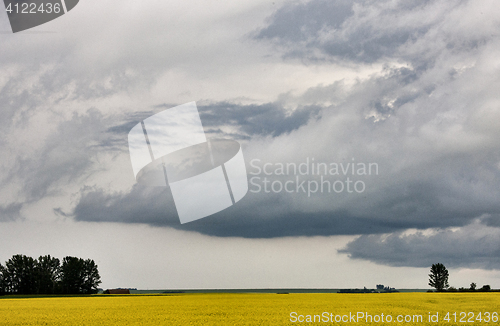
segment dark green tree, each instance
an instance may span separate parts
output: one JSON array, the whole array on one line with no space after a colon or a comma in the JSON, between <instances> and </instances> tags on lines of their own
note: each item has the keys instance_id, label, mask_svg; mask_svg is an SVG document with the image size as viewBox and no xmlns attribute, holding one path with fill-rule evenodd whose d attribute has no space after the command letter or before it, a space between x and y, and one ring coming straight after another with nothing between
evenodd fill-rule
<instances>
[{"instance_id":1,"label":"dark green tree","mask_svg":"<svg viewBox=\"0 0 500 326\"><path fill-rule=\"evenodd\" d=\"M2 264L0 264L0 295L4 295L6 291L6 285L4 279L5 268L4 268Z\"/></svg>"},{"instance_id":2,"label":"dark green tree","mask_svg":"<svg viewBox=\"0 0 500 326\"><path fill-rule=\"evenodd\" d=\"M36 268L37 286L37 294L54 294L56 291L57 285L60 279L61 274L60 259L47 255L45 256L40 256L37 262Z\"/></svg>"},{"instance_id":3,"label":"dark green tree","mask_svg":"<svg viewBox=\"0 0 500 326\"><path fill-rule=\"evenodd\" d=\"M100 277L98 270L98 267L93 260L87 259L84 263L84 281L83 286L82 293L87 294L94 294L98 292L98 287L101 282Z\"/></svg>"},{"instance_id":4,"label":"dark green tree","mask_svg":"<svg viewBox=\"0 0 500 326\"><path fill-rule=\"evenodd\" d=\"M6 272L4 276L7 284L8 292L15 294L32 294L36 292L36 262L33 258L23 255L15 255L6 262Z\"/></svg>"},{"instance_id":5,"label":"dark green tree","mask_svg":"<svg viewBox=\"0 0 500 326\"><path fill-rule=\"evenodd\" d=\"M483 286L480 290L480 291L485 292L489 292L491 289L490 285L483 285Z\"/></svg>"},{"instance_id":6,"label":"dark green tree","mask_svg":"<svg viewBox=\"0 0 500 326\"><path fill-rule=\"evenodd\" d=\"M449 273L445 266L440 263L436 263L438 264L433 264L430 270L429 278L429 282L428 284L432 287L433 287L438 291L442 291L447 288L449 287L448 281Z\"/></svg>"},{"instance_id":7,"label":"dark green tree","mask_svg":"<svg viewBox=\"0 0 500 326\"><path fill-rule=\"evenodd\" d=\"M63 260L61 271L61 288L64 294L88 294L97 293L98 286L101 282L97 266L94 261L89 259L85 260L79 258L67 256Z\"/></svg>"},{"instance_id":8,"label":"dark green tree","mask_svg":"<svg viewBox=\"0 0 500 326\"><path fill-rule=\"evenodd\" d=\"M0 264L0 294L51 294L55 293L76 294L92 294L98 292L98 286L101 282L98 268L94 261L90 259L84 260L83 259L69 256L64 258L61 266L60 260L49 255L45 256L40 256L38 260L32 258L24 255L14 255L4 266Z\"/></svg>"},{"instance_id":9,"label":"dark green tree","mask_svg":"<svg viewBox=\"0 0 500 326\"><path fill-rule=\"evenodd\" d=\"M74 257L68 256L63 258L61 270L61 288L63 293L68 294L81 294L84 284L84 260Z\"/></svg>"},{"instance_id":10,"label":"dark green tree","mask_svg":"<svg viewBox=\"0 0 500 326\"><path fill-rule=\"evenodd\" d=\"M473 282L470 284L470 289L471 291L475 291L477 286L477 284Z\"/></svg>"}]
</instances>

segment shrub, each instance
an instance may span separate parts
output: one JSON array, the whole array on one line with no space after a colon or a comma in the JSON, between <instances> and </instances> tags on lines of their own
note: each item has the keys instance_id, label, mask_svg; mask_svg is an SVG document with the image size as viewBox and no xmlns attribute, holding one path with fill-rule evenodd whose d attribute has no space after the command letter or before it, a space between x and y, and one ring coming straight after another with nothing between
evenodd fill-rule
<instances>
[{"instance_id":1,"label":"shrub","mask_svg":"<svg viewBox=\"0 0 500 326\"><path fill-rule=\"evenodd\" d=\"M490 285L483 285L483 286L480 290L480 291L485 292L489 292L491 289Z\"/></svg>"}]
</instances>

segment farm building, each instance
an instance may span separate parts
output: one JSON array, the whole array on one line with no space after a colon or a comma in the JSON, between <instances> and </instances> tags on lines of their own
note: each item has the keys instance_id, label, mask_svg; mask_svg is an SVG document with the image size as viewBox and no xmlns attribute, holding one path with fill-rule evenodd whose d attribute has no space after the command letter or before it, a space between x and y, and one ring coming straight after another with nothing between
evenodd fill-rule
<instances>
[{"instance_id":1,"label":"farm building","mask_svg":"<svg viewBox=\"0 0 500 326\"><path fill-rule=\"evenodd\" d=\"M130 294L130 290L128 289L108 289L104 291L103 294Z\"/></svg>"}]
</instances>

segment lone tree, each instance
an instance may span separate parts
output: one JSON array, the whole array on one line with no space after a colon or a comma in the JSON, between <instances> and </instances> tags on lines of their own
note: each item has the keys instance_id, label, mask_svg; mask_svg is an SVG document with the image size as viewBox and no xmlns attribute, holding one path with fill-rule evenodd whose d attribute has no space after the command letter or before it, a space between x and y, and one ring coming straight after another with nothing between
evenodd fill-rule
<instances>
[{"instance_id":1,"label":"lone tree","mask_svg":"<svg viewBox=\"0 0 500 326\"><path fill-rule=\"evenodd\" d=\"M429 282L428 284L433 287L439 292L449 287L448 281L449 273L445 266L440 263L436 263L438 264L433 264L430 270L429 278Z\"/></svg>"}]
</instances>

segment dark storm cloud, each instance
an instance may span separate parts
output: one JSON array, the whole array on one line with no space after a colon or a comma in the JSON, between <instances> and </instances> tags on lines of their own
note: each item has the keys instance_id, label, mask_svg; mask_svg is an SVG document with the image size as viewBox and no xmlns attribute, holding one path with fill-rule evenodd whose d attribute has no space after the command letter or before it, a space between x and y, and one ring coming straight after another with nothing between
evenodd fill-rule
<instances>
[{"instance_id":1,"label":"dark storm cloud","mask_svg":"<svg viewBox=\"0 0 500 326\"><path fill-rule=\"evenodd\" d=\"M464 267L473 268L496 269L500 268L500 228L491 228L477 221L469 225L455 229L441 229L428 234L417 232L413 234L404 234L400 232L384 235L363 235L351 242L339 252L348 254L350 258L367 260L380 264L394 266L428 267L437 262L443 263L448 267L457 268Z\"/></svg>"},{"instance_id":2,"label":"dark storm cloud","mask_svg":"<svg viewBox=\"0 0 500 326\"><path fill-rule=\"evenodd\" d=\"M421 229L465 226L478 215L500 213L499 196L500 172L497 167L500 156L494 144L472 149L459 147L449 152L434 148L424 140L417 142L417 148L408 148L405 128L394 133L390 115L428 94L424 91L414 93L402 91L402 100L393 102L390 113L381 110L380 114L387 114L386 120L375 124L368 119L356 120L356 127L349 124L337 131L347 139L336 139L337 149L333 153L342 148L355 157L364 157L367 148L373 147L378 148L375 157L380 160L381 175L366 179L368 191L364 194L347 197L333 193L317 194L310 198L304 193L250 192L236 205L214 215L191 223L180 225L169 188L146 188L136 185L131 192L110 193L102 189L90 188L84 191L74 211L67 213L80 221L140 223L193 231L209 235L224 237L270 238L274 237L361 234L378 234L414 228ZM346 102L345 112L353 113L352 102L359 101L361 95L366 94L366 104L371 103L372 94L386 93L395 89L398 85L413 88L412 81L416 81L406 69L397 69L392 75L358 85ZM211 116L213 122L206 122L206 118L202 119L205 125L212 123L222 128L229 126L258 135L250 128L244 129L247 110L238 107L236 118L224 109L226 104L199 107L202 113L220 111L218 117ZM286 140L284 144L297 149L297 163L303 162L304 158L300 156L301 143L290 143L287 137L303 136L315 129L323 130L323 135L327 137L336 127L322 128L331 122L320 120L311 120L303 127L308 129L302 132L298 129L275 138ZM132 117L131 121L109 129L125 138L130 126L146 116L144 112ZM244 151L249 179L257 175L250 161L261 156L258 152ZM440 112L431 111L430 117L412 120L413 126L426 125ZM341 106L336 108L325 108L319 113L332 112L344 112ZM270 181L278 180L285 181L290 179L267 175ZM261 166L268 159L272 162L274 157L264 156ZM356 138L346 130L356 130ZM403 119L395 125L406 125ZM226 110L235 110L234 104ZM360 111L365 112L363 103ZM271 111L270 121L275 114ZM257 177L267 177L261 173Z\"/></svg>"},{"instance_id":3,"label":"dark storm cloud","mask_svg":"<svg viewBox=\"0 0 500 326\"><path fill-rule=\"evenodd\" d=\"M130 114L116 115L106 117L96 109L90 109L82 114L73 114L71 119L60 123L56 129L44 142L44 146L30 156L20 156L16 158L12 168L6 174L3 182L11 183L17 180L23 182L23 195L28 203L45 197L58 194L66 183L75 183L101 169L96 162L96 156L100 153L125 153L128 149L126 136L132 127L155 112L163 110L168 106L160 105L149 111L143 111ZM225 102L199 107L204 125L208 133L212 133L219 137L230 137L236 139L248 138L257 135L263 136L272 135L277 136L297 129L319 114L319 108L300 108L287 115L285 110L277 104L252 105L244 106ZM163 219L159 217L155 219L146 219L148 223L164 223ZM235 132L229 135L222 130L232 127ZM90 201L92 197L84 197ZM24 96L19 95L19 100ZM116 124L117 120L122 123Z\"/></svg>"},{"instance_id":4,"label":"dark storm cloud","mask_svg":"<svg viewBox=\"0 0 500 326\"><path fill-rule=\"evenodd\" d=\"M303 126L312 120L320 118L321 107L317 106L304 106L296 108L292 111L288 111L281 105L277 103L267 103L259 105L244 105L228 102L218 102L204 105L197 105L201 120L206 133L215 137L219 136L237 139L249 139L255 136L270 136L275 137L286 134ZM154 110L148 111L138 112L126 117L122 124L109 128L108 132L115 134L127 134L138 123L148 117L156 113L177 106L174 104L162 104L154 107ZM229 129L233 130L230 132L224 131Z\"/></svg>"},{"instance_id":5,"label":"dark storm cloud","mask_svg":"<svg viewBox=\"0 0 500 326\"><path fill-rule=\"evenodd\" d=\"M135 184L130 193L122 194L107 194L101 189L97 189L86 187L81 190L81 197L73 212L69 214L56 208L56 213L62 213L66 216L74 216L76 220L82 221L107 222L138 223L144 223L154 225L164 225L173 224L177 216L173 203L173 199L167 188L153 187L145 187Z\"/></svg>"},{"instance_id":6,"label":"dark storm cloud","mask_svg":"<svg viewBox=\"0 0 500 326\"><path fill-rule=\"evenodd\" d=\"M441 62L419 66L385 66L379 75L375 75L348 86L339 81L331 85L313 87L291 101L304 102L289 113L280 104L240 105L224 102L198 106L203 124L207 132L226 137L248 140L244 153L248 170L251 159L258 158L264 162L303 162L306 156L329 162L337 162L355 157L359 161L376 161L380 166L381 174L367 181L367 191L359 196L324 194L309 198L303 194L248 193L242 201L228 209L196 222L180 225L174 211L167 212L136 187L129 193L109 193L102 189L86 192L73 212L67 212L78 220L107 221L160 225L218 236L267 237L355 234L379 234L415 228L421 230L432 228L464 227L478 216L500 214L500 180L498 136L495 111L477 111L491 106L497 95L491 86L500 83L496 74L486 77L483 69L488 66L488 60L476 67L467 63L489 53L488 46L483 46L475 52L466 47L440 49ZM111 134L123 135L147 113L143 112L108 130ZM419 45L406 49L414 58L434 47L433 41L422 37ZM413 7L407 2L396 2L401 10L422 10L428 10L425 4ZM123 203L133 203L141 209L122 210ZM174 205L166 188L163 199L170 207ZM160 105L152 111L157 112L175 105ZM486 83L488 88L470 87ZM387 35L392 35L393 27L389 25ZM481 34L490 34L487 27ZM492 38L488 45L495 44Z\"/></svg>"},{"instance_id":7,"label":"dark storm cloud","mask_svg":"<svg viewBox=\"0 0 500 326\"><path fill-rule=\"evenodd\" d=\"M141 111L130 114L126 114L125 116L115 116L113 120L109 119L111 126L108 126L103 134L104 136L98 145L104 148L112 148L116 150L124 151L128 151L127 135L133 127L148 117L155 113L152 111ZM120 124L116 124L118 120Z\"/></svg>"},{"instance_id":8,"label":"dark storm cloud","mask_svg":"<svg viewBox=\"0 0 500 326\"><path fill-rule=\"evenodd\" d=\"M282 200L279 196L267 194L258 199L258 206L254 203L255 198L245 198L237 205L204 219L181 225L176 211L174 202L169 188L144 187L136 184L130 193L107 194L101 189L86 189L82 190L82 196L73 212L63 214L67 216L72 216L79 221L134 223L143 223L158 226L167 226L182 230L192 231L214 236L223 237L267 238L290 236L310 236L340 234L352 234L395 231L402 227L410 227L413 225L399 222L392 223L388 222L383 223L370 219L354 216L345 211L334 211L311 213L288 210L276 206Z\"/></svg>"},{"instance_id":9,"label":"dark storm cloud","mask_svg":"<svg viewBox=\"0 0 500 326\"><path fill-rule=\"evenodd\" d=\"M425 61L420 62L422 58L409 56L405 51L405 47L416 43L430 31L440 21L435 17L444 14L467 1L454 2L422 1L376 1L358 0L354 1L334 0L313 0L306 3L296 2L287 3L270 17L268 26L257 32L255 36L256 40L268 40L280 46L287 57L306 59L315 61L333 59L344 61L371 63L383 58L401 58L414 61L420 65L427 65ZM449 42L449 46L455 46L454 42Z\"/></svg>"},{"instance_id":10,"label":"dark storm cloud","mask_svg":"<svg viewBox=\"0 0 500 326\"><path fill-rule=\"evenodd\" d=\"M228 127L233 127L240 131L241 136L251 137L254 136L271 136L276 137L291 132L308 123L312 119L319 118L320 107L316 106L299 107L288 113L281 105L274 103L268 103L260 105L239 105L226 102L198 106L203 126L210 133L220 133L221 128Z\"/></svg>"},{"instance_id":11,"label":"dark storm cloud","mask_svg":"<svg viewBox=\"0 0 500 326\"><path fill-rule=\"evenodd\" d=\"M432 173L428 168L428 174L419 181L409 180L404 181L404 176L393 175L396 181L385 185L381 184L372 191L364 194L354 195L345 203L346 196L330 193L314 195L310 198L304 193L274 193L263 189L257 193L257 188L251 184L250 191L241 201L227 209L204 219L183 225L179 223L172 196L168 188L145 188L136 184L131 192L109 194L101 189L86 189L71 215L80 221L142 223L158 226L165 226L222 237L268 238L290 236L316 236L370 234L378 234L410 229L445 228L449 226L465 226L478 215L500 213L500 206L494 198L500 195L497 190L490 200L481 198L482 194L467 186L455 186L444 184L438 179L441 168L437 167ZM267 177L269 182L291 180L259 174L259 178ZM253 170L248 166L249 178L254 177ZM500 181L498 177L490 183L492 187ZM485 191L496 191L483 185ZM402 174L413 173L405 170ZM455 175L455 170L448 173Z\"/></svg>"},{"instance_id":12,"label":"dark storm cloud","mask_svg":"<svg viewBox=\"0 0 500 326\"><path fill-rule=\"evenodd\" d=\"M491 214L484 217L483 221L485 225L495 227L500 227L500 214Z\"/></svg>"}]
</instances>

